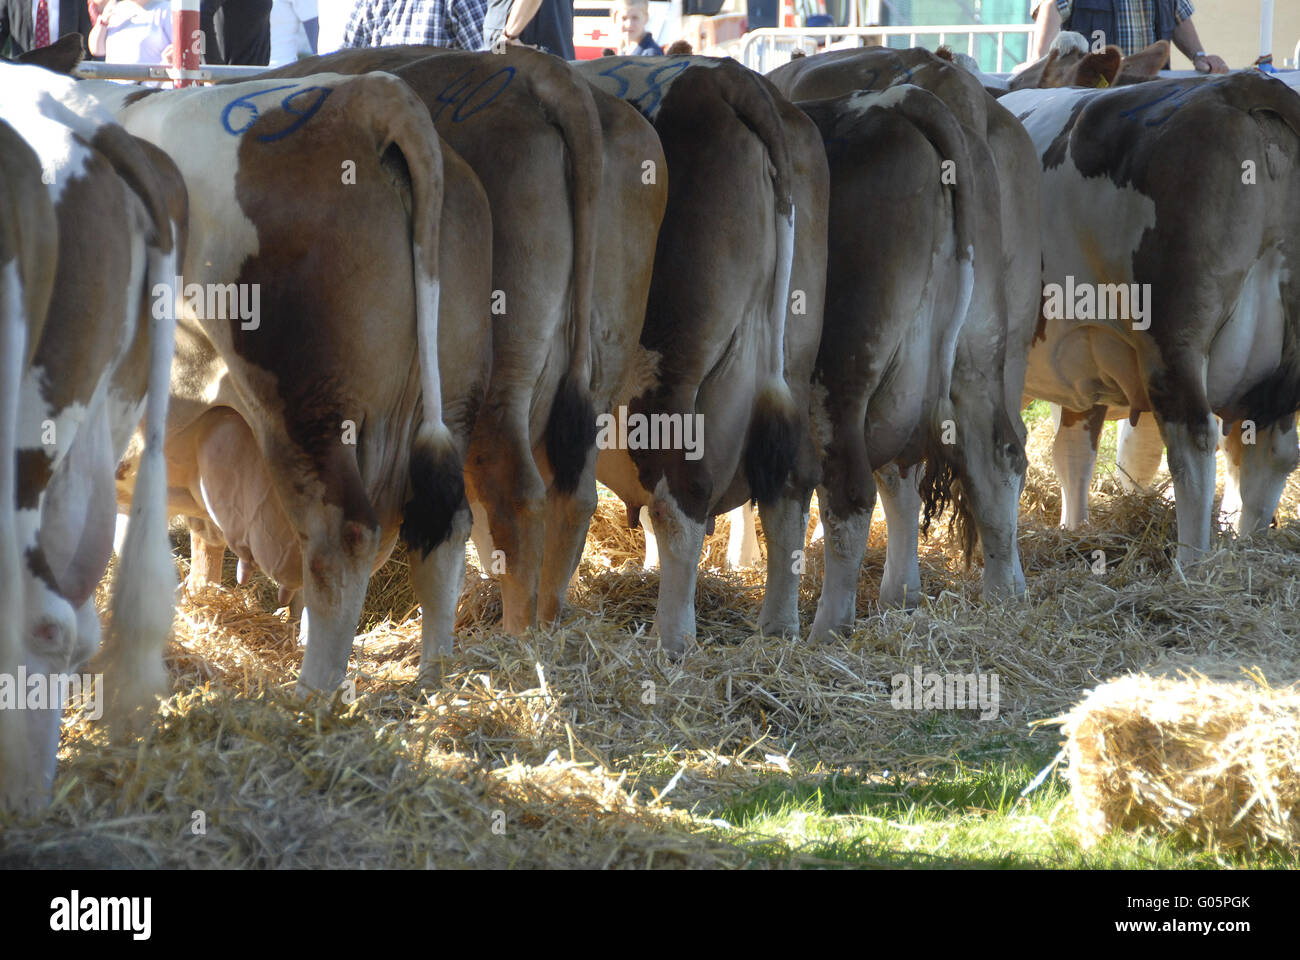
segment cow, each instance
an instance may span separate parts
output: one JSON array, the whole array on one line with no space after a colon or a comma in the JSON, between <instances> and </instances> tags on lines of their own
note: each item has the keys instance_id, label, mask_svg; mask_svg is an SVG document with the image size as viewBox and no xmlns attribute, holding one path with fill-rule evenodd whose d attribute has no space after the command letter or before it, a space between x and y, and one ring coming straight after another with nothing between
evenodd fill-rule
<instances>
[{"instance_id":1,"label":"cow","mask_svg":"<svg viewBox=\"0 0 1300 960\"><path fill-rule=\"evenodd\" d=\"M951 499L955 501L958 529L968 558L977 532L984 554L984 590L988 597L1023 594L1025 587L1016 541L1017 503L1026 465L1024 450L1025 429L1017 413L1030 338L1037 313L1037 172L1031 145L1022 128L967 72L925 50L878 49L831 52L794 61L768 74L781 93L798 101L835 99L858 91L886 91L908 83L937 96L961 127L970 166L948 168L959 178L968 177L975 209L969 256L958 250L956 263L974 267L966 317L956 328L951 374L928 389L938 389L937 402L951 411L950 443L929 443L926 470L916 468L913 451L893 466L865 456L862 421L854 425L837 396L826 394L827 413L842 418L822 466L828 477L843 476L841 492L829 488L830 502L819 495L826 527L826 581L813 636L851 628L858 569L875 491L862 472L883 468L877 484L891 529L880 599L887 605L911 605L920 595L916 515L924 504L925 524ZM837 341L827 335L821 349L830 361L844 364L855 341ZM909 258L902 256L881 261L880 270L894 271ZM863 380L852 386L854 402L867 400L872 393L860 391ZM837 376L834 389L847 389L850 382ZM880 363L879 358L856 357L857 364ZM857 197L853 202L871 204L871 197ZM945 146L938 154L953 161ZM842 531L831 537L832 524Z\"/></svg>"},{"instance_id":2,"label":"cow","mask_svg":"<svg viewBox=\"0 0 1300 960\"><path fill-rule=\"evenodd\" d=\"M1149 429L1155 425L1166 447L1175 490L1179 563L1192 563L1209 549L1215 479L1216 413L1227 436L1230 483L1244 503L1237 519L1237 531L1248 534L1269 521L1297 455L1294 413L1300 405L1300 356L1296 349L1297 294L1285 278L1296 252L1296 224L1300 191L1295 174L1300 128L1300 102L1291 90L1262 74L1248 72L1208 78L1166 79L1114 90L1020 90L999 101L1022 119L1041 157L1043 182L1043 307L1026 378L1026 393L1064 407L1053 452L1063 481L1063 524L1074 529L1086 519L1086 493L1101 426L1109 408L1140 426L1148 413L1145 439L1126 456L1138 481L1154 472L1160 453Z\"/></svg>"},{"instance_id":3,"label":"cow","mask_svg":"<svg viewBox=\"0 0 1300 960\"><path fill-rule=\"evenodd\" d=\"M421 675L438 676L449 647L470 519L463 483L464 456L489 379L490 213L474 174L441 144L424 107L401 80L384 74L355 77L321 74L294 80L254 80L230 86L148 93L83 80L78 92L112 106L125 128L172 154L190 192L192 238L177 282L183 297L168 435L173 510L194 518L192 584L211 576L227 543L290 591L304 590L300 635L306 644L298 692L333 691L344 678L368 580L401 535L409 550L412 585L423 610Z\"/></svg>"},{"instance_id":4,"label":"cow","mask_svg":"<svg viewBox=\"0 0 1300 960\"><path fill-rule=\"evenodd\" d=\"M942 46L935 52L938 56L953 61L976 77L988 92L996 98L1015 89L1072 86L1100 88L1144 82L1155 78L1169 58L1170 44L1168 40L1159 40L1133 55L1123 56L1118 46L1110 45L1095 51L1083 35L1065 30L1055 38L1046 55L1008 78L983 74L974 58Z\"/></svg>"},{"instance_id":5,"label":"cow","mask_svg":"<svg viewBox=\"0 0 1300 960\"><path fill-rule=\"evenodd\" d=\"M151 286L171 276L185 242L186 198L176 169L97 110L72 111L63 103L76 82L36 66L0 64L5 210L1 259L4 332L0 489L0 546L5 624L0 639L0 668L10 696L26 697L26 709L0 703L0 805L29 810L47 801L53 781L63 701L69 674L79 674L100 647L100 624L93 595L111 556L115 510L114 469L135 427L144 417L144 438L127 535L113 589L111 622L101 658L105 680L99 690L115 733L127 732L166 684L161 651L171 629L176 572L166 537L166 474L163 454L173 322L151 310ZM33 685L45 695L31 702Z\"/></svg>"},{"instance_id":6,"label":"cow","mask_svg":"<svg viewBox=\"0 0 1300 960\"><path fill-rule=\"evenodd\" d=\"M755 499L769 540L768 578L758 627L768 634L798 633L796 599L809 496L817 478L817 460L808 426L810 381L824 304L828 179L825 159L815 127L765 81L731 60L694 57L613 57L571 66L596 87L632 104L655 126L667 160L668 200L654 259L640 358L619 394L619 422L603 425L596 475L624 500L634 527L644 507L659 544L662 568L655 626L663 650L678 657L695 637L694 592L703 539L714 515Z\"/></svg>"},{"instance_id":7,"label":"cow","mask_svg":"<svg viewBox=\"0 0 1300 960\"><path fill-rule=\"evenodd\" d=\"M1087 495L1091 482L1101 421L1118 419L1116 461L1116 478L1127 493L1150 489L1165 449L1155 419L1132 414L1126 407L1107 407L1106 412L1088 411L1085 423L1077 412L1063 411L1059 405L1051 404L1054 428L1086 432L1088 442L1066 435L1054 453L1055 466L1062 489L1062 527L1077 530L1087 521ZM1248 533L1268 523L1269 517L1254 513L1271 499L1263 490L1244 497L1241 486L1245 448L1253 443L1253 435L1248 432L1244 443L1242 426L1229 424L1218 441L1226 463L1225 490L1219 513L1239 533ZM1114 85L1144 82L1158 77L1158 67L1168 59L1167 41L1160 41L1133 57L1125 57ZM1072 48L1076 54L1087 54L1087 42L1078 34L1062 33L1053 47ZM1051 81L1040 78L1036 86L1094 86L1072 76ZM1295 89L1300 89L1296 71L1284 71L1274 76ZM1246 501L1255 506L1243 512ZM1251 482L1250 470L1245 481Z\"/></svg>"},{"instance_id":8,"label":"cow","mask_svg":"<svg viewBox=\"0 0 1300 960\"><path fill-rule=\"evenodd\" d=\"M352 74L385 69L404 79L426 105L441 135L479 174L491 202L494 239L493 373L488 398L467 461L468 486L475 517L473 535L484 570L501 574L503 628L511 634L558 618L596 505L596 412L606 413L642 328L653 246L666 199L664 179L643 177L643 165L663 167L662 152L652 129L629 108L595 92L558 59L516 46L491 55L412 46L345 51L276 70L270 76L293 76L321 68Z\"/></svg>"}]
</instances>

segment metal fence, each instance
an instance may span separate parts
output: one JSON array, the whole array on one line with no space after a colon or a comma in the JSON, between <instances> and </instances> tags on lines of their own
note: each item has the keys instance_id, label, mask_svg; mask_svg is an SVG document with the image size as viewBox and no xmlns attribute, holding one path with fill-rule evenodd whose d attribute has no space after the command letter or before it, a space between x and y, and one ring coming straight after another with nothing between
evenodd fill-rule
<instances>
[{"instance_id":1,"label":"metal fence","mask_svg":"<svg viewBox=\"0 0 1300 960\"><path fill-rule=\"evenodd\" d=\"M85 78L136 81L172 81L176 74L175 68L162 64L131 64L84 61L73 70L76 76ZM263 74L270 68L262 66L224 65L202 65L193 72L192 80L204 83L211 83L224 80L249 79Z\"/></svg>"},{"instance_id":2,"label":"metal fence","mask_svg":"<svg viewBox=\"0 0 1300 960\"><path fill-rule=\"evenodd\" d=\"M1020 60L1011 60L1006 49L1006 37L1011 36L1026 36L1026 44L1035 29L1035 24L969 25L932 25L795 28L761 28L723 46L721 50L752 69L764 73L790 60L794 51L799 50L810 55L820 50L862 47L868 39L876 39L885 44L893 37L907 38L909 48L916 45L917 36L938 36L939 45L946 44L962 53L960 38L965 37L964 52L975 56L977 37L996 37L996 65L993 72L1006 72Z\"/></svg>"}]
</instances>

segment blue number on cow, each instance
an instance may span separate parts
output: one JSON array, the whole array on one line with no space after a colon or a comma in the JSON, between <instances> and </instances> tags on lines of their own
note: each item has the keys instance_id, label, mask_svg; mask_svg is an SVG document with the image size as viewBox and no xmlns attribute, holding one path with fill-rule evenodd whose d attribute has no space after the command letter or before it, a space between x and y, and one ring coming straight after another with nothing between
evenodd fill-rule
<instances>
[{"instance_id":1,"label":"blue number on cow","mask_svg":"<svg viewBox=\"0 0 1300 960\"><path fill-rule=\"evenodd\" d=\"M1182 99L1197 89L1203 89L1223 82L1223 77L1219 78L1187 82L1159 96L1120 113L1119 116L1123 118L1134 117L1152 107L1163 102L1171 103L1170 109L1158 118L1147 120L1145 126L1152 127L1164 124L1183 104Z\"/></svg>"},{"instance_id":2,"label":"blue number on cow","mask_svg":"<svg viewBox=\"0 0 1300 960\"><path fill-rule=\"evenodd\" d=\"M451 118L453 122L462 122L491 104L512 82L516 71L516 67L508 66L496 71L474 86L472 80L473 68L458 76L434 96L433 101L441 105L430 113L435 123L448 106L455 106ZM470 110L466 111L465 107L470 104L478 93L499 77L499 85Z\"/></svg>"},{"instance_id":3,"label":"blue number on cow","mask_svg":"<svg viewBox=\"0 0 1300 960\"><path fill-rule=\"evenodd\" d=\"M258 139L264 142L272 142L288 136L303 126L317 111L331 92L331 88L312 86L297 89L280 100L281 109L298 119L281 130L273 133L260 135ZM221 122L228 133L237 136L248 130L259 118L259 110L252 101L258 97L285 90L294 89L295 85L287 84L241 95L228 103L221 113ZM247 121L237 128L231 125L231 114L237 109L247 110L249 114ZM292 104L295 99L311 93L318 95L305 109L299 109Z\"/></svg>"},{"instance_id":4,"label":"blue number on cow","mask_svg":"<svg viewBox=\"0 0 1300 960\"><path fill-rule=\"evenodd\" d=\"M650 115L656 110L663 96L663 89L673 78L692 65L689 61L681 61L660 67L651 72L646 78L648 89L645 94L632 101L633 105L645 115Z\"/></svg>"}]
</instances>

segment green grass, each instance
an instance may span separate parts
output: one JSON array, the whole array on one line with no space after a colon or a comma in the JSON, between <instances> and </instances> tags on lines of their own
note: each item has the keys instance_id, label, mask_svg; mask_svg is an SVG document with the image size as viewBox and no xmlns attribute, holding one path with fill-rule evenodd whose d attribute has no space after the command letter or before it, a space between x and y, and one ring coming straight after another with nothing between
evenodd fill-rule
<instances>
[{"instance_id":1,"label":"green grass","mask_svg":"<svg viewBox=\"0 0 1300 960\"><path fill-rule=\"evenodd\" d=\"M1019 758L971 765L959 762L953 770L922 779L883 778L872 780L830 775L817 782L777 776L760 787L733 797L717 809L695 813L729 823L711 827L723 838L746 847L759 858L802 866L936 868L1217 869L1228 867L1297 868L1298 858L1272 852L1216 852L1184 848L1167 838L1117 834L1085 851L1075 837L1068 788L1052 774L1023 800L1020 795L1051 757L1021 750Z\"/></svg>"}]
</instances>

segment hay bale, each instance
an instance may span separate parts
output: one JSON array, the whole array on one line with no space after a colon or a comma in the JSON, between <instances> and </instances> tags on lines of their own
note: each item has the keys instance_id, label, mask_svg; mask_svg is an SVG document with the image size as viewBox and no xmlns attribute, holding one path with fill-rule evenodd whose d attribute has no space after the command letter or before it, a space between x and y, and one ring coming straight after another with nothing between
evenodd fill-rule
<instances>
[{"instance_id":1,"label":"hay bale","mask_svg":"<svg viewBox=\"0 0 1300 960\"><path fill-rule=\"evenodd\" d=\"M1084 842L1090 844L1111 830L1149 828L1197 845L1232 849L1255 844L1300 850L1300 687L1270 688L1258 672L1247 674L1251 682L1221 682L1194 671L1177 678L1132 674L1101 685L1059 721L1067 737L1068 777Z\"/></svg>"}]
</instances>

